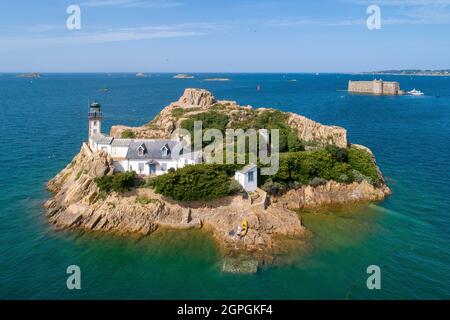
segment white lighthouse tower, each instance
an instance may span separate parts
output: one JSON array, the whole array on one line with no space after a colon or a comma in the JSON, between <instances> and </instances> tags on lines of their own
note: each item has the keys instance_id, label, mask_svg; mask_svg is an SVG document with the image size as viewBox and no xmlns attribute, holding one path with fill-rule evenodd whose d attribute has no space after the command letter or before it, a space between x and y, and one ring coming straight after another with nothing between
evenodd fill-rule
<instances>
[{"instance_id":1,"label":"white lighthouse tower","mask_svg":"<svg viewBox=\"0 0 450 320\"><path fill-rule=\"evenodd\" d=\"M88 114L89 124L89 138L96 134L100 134L101 132L101 126L102 116L101 107L99 103L98 102L94 102L90 104L90 109Z\"/></svg>"}]
</instances>

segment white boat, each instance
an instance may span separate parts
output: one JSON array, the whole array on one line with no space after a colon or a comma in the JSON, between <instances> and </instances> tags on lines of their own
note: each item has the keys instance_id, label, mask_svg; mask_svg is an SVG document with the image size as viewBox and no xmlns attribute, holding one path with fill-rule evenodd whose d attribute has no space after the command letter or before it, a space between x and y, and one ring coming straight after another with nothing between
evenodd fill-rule
<instances>
[{"instance_id":1,"label":"white boat","mask_svg":"<svg viewBox=\"0 0 450 320\"><path fill-rule=\"evenodd\" d=\"M424 93L418 90L414 89L410 91L409 90L408 94L416 96L420 96L424 95Z\"/></svg>"}]
</instances>

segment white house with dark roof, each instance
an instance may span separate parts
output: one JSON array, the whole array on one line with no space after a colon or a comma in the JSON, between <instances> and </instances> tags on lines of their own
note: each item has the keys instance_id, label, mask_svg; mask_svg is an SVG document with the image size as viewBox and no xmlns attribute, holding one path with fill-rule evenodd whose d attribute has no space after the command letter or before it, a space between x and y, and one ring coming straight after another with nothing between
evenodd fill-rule
<instances>
[{"instance_id":1,"label":"white house with dark roof","mask_svg":"<svg viewBox=\"0 0 450 320\"><path fill-rule=\"evenodd\" d=\"M179 140L141 139L121 139L108 136L101 133L102 114L99 103L95 102L90 105L89 120L89 147L94 151L105 150L112 158L117 172L135 171L137 174L148 175L160 175L168 172L168 170L181 168L189 164L194 164L201 163L201 153L189 152Z\"/></svg>"},{"instance_id":2,"label":"white house with dark roof","mask_svg":"<svg viewBox=\"0 0 450 320\"><path fill-rule=\"evenodd\" d=\"M116 171L121 172L134 171L138 174L143 175L161 175L166 173L171 169L176 169L181 168L187 165L202 163L202 156L201 152L189 152L180 140L148 139L127 139L110 137L101 133L102 114L99 103L95 102L90 105L90 110L88 114L89 120L89 147L94 151L99 151L104 150L112 157ZM251 163L235 173L235 178L243 187L247 192L254 192L257 188L257 166Z\"/></svg>"}]
</instances>

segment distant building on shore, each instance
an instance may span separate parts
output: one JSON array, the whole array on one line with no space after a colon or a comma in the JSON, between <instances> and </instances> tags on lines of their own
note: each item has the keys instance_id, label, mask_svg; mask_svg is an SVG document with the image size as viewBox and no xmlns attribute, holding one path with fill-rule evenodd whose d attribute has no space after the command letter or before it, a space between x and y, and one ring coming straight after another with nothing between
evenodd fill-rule
<instances>
[{"instance_id":1,"label":"distant building on shore","mask_svg":"<svg viewBox=\"0 0 450 320\"><path fill-rule=\"evenodd\" d=\"M348 92L353 93L369 94L378 95L402 95L405 93L400 88L399 82L388 82L381 79L379 80L376 79L372 81L349 81L348 88Z\"/></svg>"}]
</instances>

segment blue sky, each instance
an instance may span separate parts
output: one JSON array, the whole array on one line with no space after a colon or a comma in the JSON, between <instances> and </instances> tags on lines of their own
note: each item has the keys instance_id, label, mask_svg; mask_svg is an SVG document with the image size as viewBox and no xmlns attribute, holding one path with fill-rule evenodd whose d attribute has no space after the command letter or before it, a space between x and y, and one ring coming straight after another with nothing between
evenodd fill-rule
<instances>
[{"instance_id":1,"label":"blue sky","mask_svg":"<svg viewBox=\"0 0 450 320\"><path fill-rule=\"evenodd\" d=\"M0 72L142 72L353 72L400 68L450 68L450 0L344 0L326 1L226 0L78 0L50 0L32 1L0 1ZM382 30L370 30L366 27L367 7L375 3L381 8ZM81 30L66 29L67 7L73 3L81 7Z\"/></svg>"}]
</instances>

